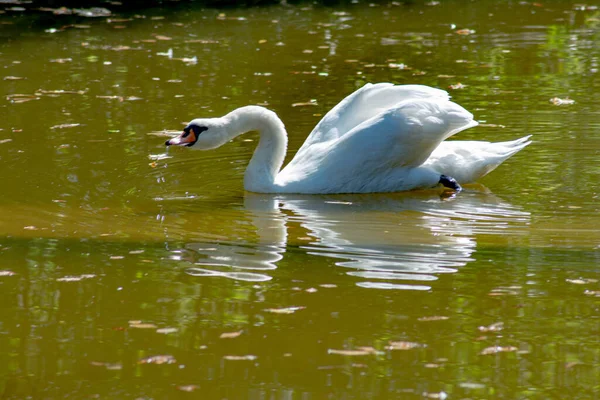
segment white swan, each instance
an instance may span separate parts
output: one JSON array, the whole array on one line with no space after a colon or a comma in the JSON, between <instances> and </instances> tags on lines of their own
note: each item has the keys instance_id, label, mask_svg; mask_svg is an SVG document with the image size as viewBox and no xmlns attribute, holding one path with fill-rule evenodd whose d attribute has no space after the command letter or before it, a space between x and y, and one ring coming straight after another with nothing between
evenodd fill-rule
<instances>
[{"instance_id":1,"label":"white swan","mask_svg":"<svg viewBox=\"0 0 600 400\"><path fill-rule=\"evenodd\" d=\"M166 145L177 145L206 150L217 148L237 136L249 131L260 131L260 140L245 172L244 187L248 191L266 193L354 193L389 192L428 188L441 184L458 191L462 188L458 184L472 182L490 172L508 158L529 144L529 136L510 142L493 143L477 141L444 141L447 137L478 124L470 113L460 106L450 101L447 92L421 85L394 85L389 82L366 85L348 96L326 114L313 130L290 163L280 171L286 153L287 136L283 123L274 112L258 106L241 107L220 118L194 119L178 137L167 140Z\"/></svg>"}]
</instances>

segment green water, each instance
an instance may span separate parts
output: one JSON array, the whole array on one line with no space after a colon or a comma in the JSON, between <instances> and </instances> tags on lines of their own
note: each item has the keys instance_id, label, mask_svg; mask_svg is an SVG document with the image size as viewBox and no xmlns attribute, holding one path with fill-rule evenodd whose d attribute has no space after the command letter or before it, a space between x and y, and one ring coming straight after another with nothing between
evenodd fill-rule
<instances>
[{"instance_id":1,"label":"green water","mask_svg":"<svg viewBox=\"0 0 600 400\"><path fill-rule=\"evenodd\" d=\"M307 4L244 9L156 9L108 19L88 19L73 27L47 18L40 26L16 10L0 14L0 57L3 98L0 102L0 399L104 398L109 399L525 399L596 399L600 397L600 218L599 209L600 147L600 10L572 2L448 2L438 4L360 3L330 8ZM460 139L505 141L532 134L534 143L454 199L441 199L437 191L390 194L319 196L269 196L243 192L243 174L258 137L248 133L214 152L165 149L162 130L180 130L192 118L219 116L246 104L263 104L280 114L290 134L288 161L323 114L348 94L368 82L421 83L449 90L455 101L474 113L482 125L458 135ZM552 98L575 100L573 104L553 105Z\"/></svg>"}]
</instances>

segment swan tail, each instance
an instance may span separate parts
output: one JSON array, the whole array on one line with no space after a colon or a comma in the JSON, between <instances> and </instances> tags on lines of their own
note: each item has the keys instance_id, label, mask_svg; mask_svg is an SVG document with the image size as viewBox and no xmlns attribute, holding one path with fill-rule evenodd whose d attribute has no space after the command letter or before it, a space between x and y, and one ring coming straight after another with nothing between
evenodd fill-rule
<instances>
[{"instance_id":1,"label":"swan tail","mask_svg":"<svg viewBox=\"0 0 600 400\"><path fill-rule=\"evenodd\" d=\"M443 141L423 165L433 169L443 175L452 176L461 184L470 183L474 182L491 172L509 158L530 144L531 134L522 138L511 141L493 143L480 141Z\"/></svg>"}]
</instances>

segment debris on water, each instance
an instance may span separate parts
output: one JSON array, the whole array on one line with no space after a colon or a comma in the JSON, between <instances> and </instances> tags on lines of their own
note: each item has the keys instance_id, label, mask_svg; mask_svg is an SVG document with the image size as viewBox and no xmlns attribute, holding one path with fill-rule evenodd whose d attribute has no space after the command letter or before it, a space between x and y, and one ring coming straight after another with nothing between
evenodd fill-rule
<instances>
[{"instance_id":1,"label":"debris on water","mask_svg":"<svg viewBox=\"0 0 600 400\"><path fill-rule=\"evenodd\" d=\"M508 286L506 287L500 287L492 289L488 295L491 296L498 296L513 295L517 295L519 292L516 290L520 290L523 288L520 286Z\"/></svg>"},{"instance_id":2,"label":"debris on water","mask_svg":"<svg viewBox=\"0 0 600 400\"><path fill-rule=\"evenodd\" d=\"M6 100L14 104L17 104L26 102L34 100L39 100L40 98L41 97L34 94L10 94L6 96Z\"/></svg>"},{"instance_id":3,"label":"debris on water","mask_svg":"<svg viewBox=\"0 0 600 400\"><path fill-rule=\"evenodd\" d=\"M65 123L67 124L62 124L53 126L49 129L64 129L76 127L83 125L79 123Z\"/></svg>"},{"instance_id":4,"label":"debris on water","mask_svg":"<svg viewBox=\"0 0 600 400\"><path fill-rule=\"evenodd\" d=\"M470 35L475 33L475 30L467 29L462 29L455 31L456 34L461 35Z\"/></svg>"},{"instance_id":5,"label":"debris on water","mask_svg":"<svg viewBox=\"0 0 600 400\"><path fill-rule=\"evenodd\" d=\"M192 392L200 388L200 386L196 385L181 385L176 387L178 390L186 392Z\"/></svg>"},{"instance_id":6,"label":"debris on water","mask_svg":"<svg viewBox=\"0 0 600 400\"><path fill-rule=\"evenodd\" d=\"M364 347L358 347L355 349L328 349L328 354L340 355L349 356L357 356L372 355L381 354L377 350L372 347L362 346Z\"/></svg>"},{"instance_id":7,"label":"debris on water","mask_svg":"<svg viewBox=\"0 0 600 400\"><path fill-rule=\"evenodd\" d=\"M178 332L178 329L173 327L168 327L166 328L160 328L156 330L157 333L164 334L169 334Z\"/></svg>"},{"instance_id":8,"label":"debris on water","mask_svg":"<svg viewBox=\"0 0 600 400\"><path fill-rule=\"evenodd\" d=\"M218 337L221 339L230 339L239 337L242 333L242 331L237 331L235 332L229 332L223 333Z\"/></svg>"},{"instance_id":9,"label":"debris on water","mask_svg":"<svg viewBox=\"0 0 600 400\"><path fill-rule=\"evenodd\" d=\"M253 355L245 355L241 356L231 355L227 355L223 357L225 360L240 361L249 360L247 361L252 361L257 359L257 356Z\"/></svg>"},{"instance_id":10,"label":"debris on water","mask_svg":"<svg viewBox=\"0 0 600 400\"><path fill-rule=\"evenodd\" d=\"M492 324L488 326L480 326L479 325L478 330L482 332L498 332L504 329L504 323L502 322L498 322Z\"/></svg>"},{"instance_id":11,"label":"debris on water","mask_svg":"<svg viewBox=\"0 0 600 400\"><path fill-rule=\"evenodd\" d=\"M507 126L499 124L493 124L481 123L477 126L481 127L494 128L504 128Z\"/></svg>"},{"instance_id":12,"label":"debris on water","mask_svg":"<svg viewBox=\"0 0 600 400\"><path fill-rule=\"evenodd\" d=\"M317 106L318 104L316 99L312 99L307 102L303 102L293 103L292 106L293 107L313 106Z\"/></svg>"},{"instance_id":13,"label":"debris on water","mask_svg":"<svg viewBox=\"0 0 600 400\"><path fill-rule=\"evenodd\" d=\"M6 270L0 270L0 277L2 277L13 276L17 274L12 271Z\"/></svg>"},{"instance_id":14,"label":"debris on water","mask_svg":"<svg viewBox=\"0 0 600 400\"><path fill-rule=\"evenodd\" d=\"M423 397L433 399L439 399L443 400L447 398L448 396L445 392L441 391L436 393L424 392L422 394Z\"/></svg>"},{"instance_id":15,"label":"debris on water","mask_svg":"<svg viewBox=\"0 0 600 400\"><path fill-rule=\"evenodd\" d=\"M585 290L584 293L584 294L589 296L600 297L600 291L589 290Z\"/></svg>"},{"instance_id":16,"label":"debris on water","mask_svg":"<svg viewBox=\"0 0 600 400\"><path fill-rule=\"evenodd\" d=\"M73 9L73 13L79 16L91 18L102 17L107 17L112 15L111 11L105 8L97 7L92 7L94 8L84 9Z\"/></svg>"},{"instance_id":17,"label":"debris on water","mask_svg":"<svg viewBox=\"0 0 600 400\"><path fill-rule=\"evenodd\" d=\"M459 83L449 85L449 88L453 90L456 90L463 89L468 85L461 84L463 83L457 82Z\"/></svg>"},{"instance_id":18,"label":"debris on water","mask_svg":"<svg viewBox=\"0 0 600 400\"><path fill-rule=\"evenodd\" d=\"M169 48L168 51L164 52L157 52L156 55L159 56L164 56L168 58L172 58L173 56L173 49L171 48Z\"/></svg>"},{"instance_id":19,"label":"debris on water","mask_svg":"<svg viewBox=\"0 0 600 400\"><path fill-rule=\"evenodd\" d=\"M130 328L143 329L157 329L156 325L152 323L145 323L140 320L129 320L128 323Z\"/></svg>"},{"instance_id":20,"label":"debris on water","mask_svg":"<svg viewBox=\"0 0 600 400\"><path fill-rule=\"evenodd\" d=\"M98 367L104 367L108 370L120 370L123 368L121 363L109 363L94 361L90 361L90 365Z\"/></svg>"},{"instance_id":21,"label":"debris on water","mask_svg":"<svg viewBox=\"0 0 600 400\"><path fill-rule=\"evenodd\" d=\"M173 38L163 35L156 34L152 36L154 36L156 40L163 41L169 41Z\"/></svg>"},{"instance_id":22,"label":"debris on water","mask_svg":"<svg viewBox=\"0 0 600 400\"><path fill-rule=\"evenodd\" d=\"M598 281L597 279L587 278L580 278L578 279L566 279L566 281L575 284L580 284L597 283Z\"/></svg>"},{"instance_id":23,"label":"debris on water","mask_svg":"<svg viewBox=\"0 0 600 400\"><path fill-rule=\"evenodd\" d=\"M558 105L556 106L565 105L571 105L575 103L575 101L571 99L567 98L563 99L556 97L549 99L549 101L554 105Z\"/></svg>"},{"instance_id":24,"label":"debris on water","mask_svg":"<svg viewBox=\"0 0 600 400\"><path fill-rule=\"evenodd\" d=\"M276 308L268 308L263 311L268 312L276 314L292 314L299 310L303 310L307 307L301 306L294 306L296 307Z\"/></svg>"},{"instance_id":25,"label":"debris on water","mask_svg":"<svg viewBox=\"0 0 600 400\"><path fill-rule=\"evenodd\" d=\"M337 285L335 284L320 284L319 286L323 288L337 288ZM311 239L313 238L309 239L309 240L313 240Z\"/></svg>"},{"instance_id":26,"label":"debris on water","mask_svg":"<svg viewBox=\"0 0 600 400\"><path fill-rule=\"evenodd\" d=\"M409 350L413 349L426 347L426 345L415 342L403 341L391 341L386 348L388 350Z\"/></svg>"},{"instance_id":27,"label":"debris on water","mask_svg":"<svg viewBox=\"0 0 600 400\"><path fill-rule=\"evenodd\" d=\"M90 279L96 277L96 275L94 274L84 274L76 276L72 275L66 276L59 278L56 279L56 281L61 282L76 282L81 281L85 279Z\"/></svg>"},{"instance_id":28,"label":"debris on water","mask_svg":"<svg viewBox=\"0 0 600 400\"><path fill-rule=\"evenodd\" d=\"M427 316L425 317L420 317L416 320L421 321L436 321L447 320L450 318L446 316Z\"/></svg>"},{"instance_id":29,"label":"debris on water","mask_svg":"<svg viewBox=\"0 0 600 400\"><path fill-rule=\"evenodd\" d=\"M0 139L0 144L2 144L7 143L12 141L13 140L9 138L7 139Z\"/></svg>"},{"instance_id":30,"label":"debris on water","mask_svg":"<svg viewBox=\"0 0 600 400\"><path fill-rule=\"evenodd\" d=\"M403 63L389 63L388 66L389 68L403 70L408 70L412 69L407 65Z\"/></svg>"},{"instance_id":31,"label":"debris on water","mask_svg":"<svg viewBox=\"0 0 600 400\"><path fill-rule=\"evenodd\" d=\"M147 357L138 361L138 364L154 364L158 365L165 364L173 364L177 362L175 358L171 355L157 355L155 356Z\"/></svg>"},{"instance_id":32,"label":"debris on water","mask_svg":"<svg viewBox=\"0 0 600 400\"><path fill-rule=\"evenodd\" d=\"M57 90L50 90L38 89L35 94L38 95L48 95L52 96L53 95L72 94L76 94L81 95L86 94L89 89L85 88L87 89L81 90L65 90L61 89Z\"/></svg>"},{"instance_id":33,"label":"debris on water","mask_svg":"<svg viewBox=\"0 0 600 400\"><path fill-rule=\"evenodd\" d=\"M517 347L511 346L504 346L506 347L498 346L492 346L486 348L479 353L482 355L490 355L499 353L504 352L514 352L518 350Z\"/></svg>"},{"instance_id":34,"label":"debris on water","mask_svg":"<svg viewBox=\"0 0 600 400\"><path fill-rule=\"evenodd\" d=\"M4 80L23 80L28 78L16 76L6 76L5 75Z\"/></svg>"},{"instance_id":35,"label":"debris on water","mask_svg":"<svg viewBox=\"0 0 600 400\"><path fill-rule=\"evenodd\" d=\"M56 59L50 59L49 61L53 63L58 63L62 64L67 63L72 61L72 58L58 58Z\"/></svg>"},{"instance_id":36,"label":"debris on water","mask_svg":"<svg viewBox=\"0 0 600 400\"><path fill-rule=\"evenodd\" d=\"M216 44L220 42L218 40L200 39L188 39L190 40L185 40L184 43L191 44L195 43L206 44Z\"/></svg>"}]
</instances>

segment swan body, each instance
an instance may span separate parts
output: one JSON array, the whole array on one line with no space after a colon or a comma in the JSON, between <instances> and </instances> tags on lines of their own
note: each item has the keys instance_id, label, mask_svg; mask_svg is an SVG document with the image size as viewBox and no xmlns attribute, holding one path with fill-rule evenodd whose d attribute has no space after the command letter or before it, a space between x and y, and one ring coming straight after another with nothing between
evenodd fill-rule
<instances>
[{"instance_id":1,"label":"swan body","mask_svg":"<svg viewBox=\"0 0 600 400\"><path fill-rule=\"evenodd\" d=\"M178 145L207 150L221 146L240 134L250 131L260 131L260 139L244 175L244 187L247 191L266 193L352 193L391 192L434 187L440 183L458 190L461 183L473 182L491 171L508 158L529 144L529 136L514 141L495 143L476 141L443 141L449 137L478 124L471 113L450 100L445 91L420 85L394 85L390 83L366 84L348 96L326 114L313 130L292 160L281 170L287 147L287 136L284 125L274 112L259 106L241 107L220 118L196 119L191 121L180 136L167 141L166 145Z\"/></svg>"}]
</instances>

